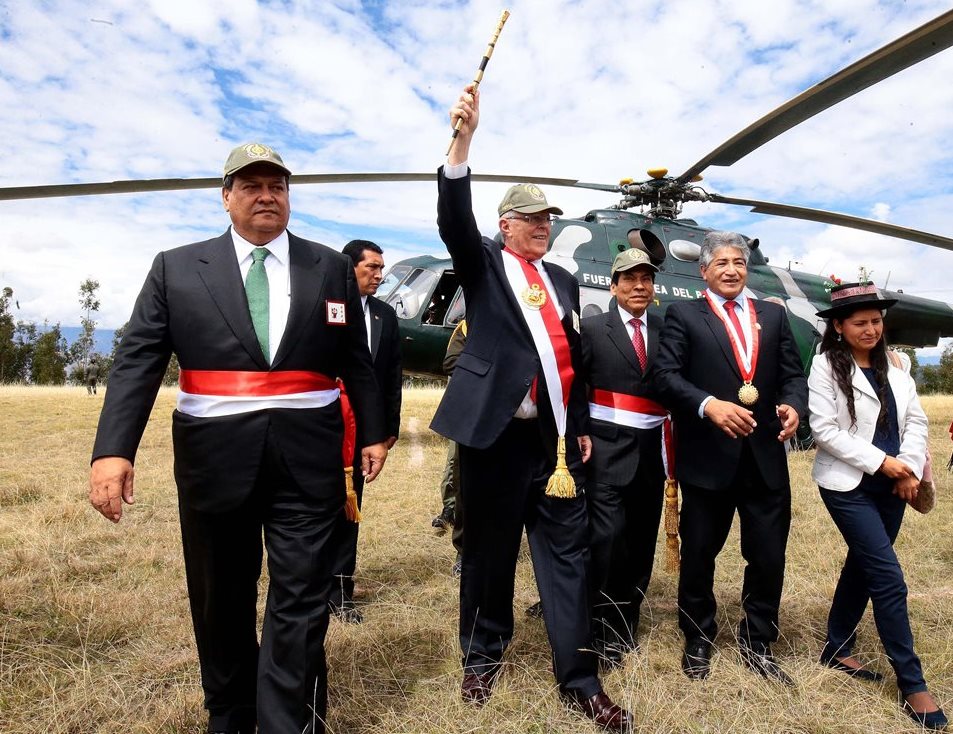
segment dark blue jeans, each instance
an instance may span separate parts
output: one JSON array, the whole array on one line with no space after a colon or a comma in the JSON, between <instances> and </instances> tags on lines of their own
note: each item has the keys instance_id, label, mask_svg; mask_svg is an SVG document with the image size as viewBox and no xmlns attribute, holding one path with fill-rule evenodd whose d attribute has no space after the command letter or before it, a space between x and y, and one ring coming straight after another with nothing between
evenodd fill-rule
<instances>
[{"instance_id":1,"label":"dark blue jeans","mask_svg":"<svg viewBox=\"0 0 953 734\"><path fill-rule=\"evenodd\" d=\"M907 588L893 545L902 521L906 503L887 489L867 490L862 487L846 492L828 490L822 487L820 494L832 518L848 544L848 553L834 595L828 619L827 639L822 656L823 660L851 655L857 628L866 608L868 599L872 602L874 619L883 646L896 674L898 687L904 696L927 690L919 659L914 651L907 606Z\"/></svg>"}]
</instances>

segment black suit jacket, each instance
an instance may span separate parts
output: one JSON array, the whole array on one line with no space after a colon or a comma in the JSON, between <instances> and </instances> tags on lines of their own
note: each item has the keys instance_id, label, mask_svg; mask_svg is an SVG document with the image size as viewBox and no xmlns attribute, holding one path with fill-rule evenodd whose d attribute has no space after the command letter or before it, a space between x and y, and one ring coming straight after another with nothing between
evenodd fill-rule
<instances>
[{"instance_id":1,"label":"black suit jacket","mask_svg":"<svg viewBox=\"0 0 953 734\"><path fill-rule=\"evenodd\" d=\"M433 430L461 444L479 449L487 448L496 440L513 417L536 376L541 374L541 365L528 327L505 274L501 244L480 235L472 211L469 177L449 180L438 172L438 227L464 291L467 307L468 338L431 425ZM579 318L579 286L575 278L565 270L549 263L544 264L564 312L563 322L576 375L570 393L567 426L567 457L579 453L575 437L588 432L588 409L581 372L581 338L573 325ZM539 379L537 398L540 419L554 455L556 430L543 379Z\"/></svg>"},{"instance_id":2,"label":"black suit jacket","mask_svg":"<svg viewBox=\"0 0 953 734\"><path fill-rule=\"evenodd\" d=\"M590 389L599 389L656 399L649 378L657 352L662 321L658 316L647 311L645 317L648 334L647 355L647 368L643 371L614 299L607 312L582 319L582 339L584 372ZM587 475L595 481L618 486L629 484L633 479L643 456L661 466L661 427L646 430L622 426L590 417L590 435L592 442L592 454L587 465Z\"/></svg>"},{"instance_id":3,"label":"black suit jacket","mask_svg":"<svg viewBox=\"0 0 953 734\"><path fill-rule=\"evenodd\" d=\"M111 372L92 457L120 456L133 460L171 354L176 353L181 369L253 371L309 370L344 379L358 420L360 446L386 440L380 397L365 337L362 311L351 259L326 247L289 234L289 261L292 296L286 329L271 367L266 363L255 335L230 230L218 237L158 254L139 295ZM319 409L273 409L222 417L200 418L173 412L173 437L176 479L181 500L202 511L225 511L238 505L250 493L259 470L267 433L271 432L293 476L306 493L342 503L344 495L341 461L342 424L339 402ZM326 302L330 300L346 303L347 325L328 324Z\"/></svg>"},{"instance_id":4,"label":"black suit jacket","mask_svg":"<svg viewBox=\"0 0 953 734\"><path fill-rule=\"evenodd\" d=\"M664 403L673 413L677 441L676 471L679 481L707 489L722 489L729 486L736 473L744 442L750 445L762 477L769 489L779 489L789 485L787 462L783 444L776 439L782 428L775 409L778 404L787 404L794 408L802 420L807 414L807 384L784 308L777 304L753 299L760 332L760 347L753 383L759 391L758 403L751 407L758 427L746 439L732 439L707 419L698 417L699 404L709 395L719 399L738 403L737 392L743 381L723 322L712 312L705 298L692 301L672 303L667 309L655 367L654 382Z\"/></svg>"},{"instance_id":5,"label":"black suit jacket","mask_svg":"<svg viewBox=\"0 0 953 734\"><path fill-rule=\"evenodd\" d=\"M370 315L370 348L376 379L383 395L387 436L399 437L400 416L402 397L402 377L399 333L396 312L392 307L373 296L368 296L367 304Z\"/></svg>"}]
</instances>

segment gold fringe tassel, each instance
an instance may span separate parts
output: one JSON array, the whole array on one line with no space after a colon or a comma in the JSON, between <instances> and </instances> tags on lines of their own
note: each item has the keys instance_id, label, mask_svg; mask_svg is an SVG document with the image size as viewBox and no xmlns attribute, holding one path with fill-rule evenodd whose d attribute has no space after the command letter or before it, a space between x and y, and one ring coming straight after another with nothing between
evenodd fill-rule
<instances>
[{"instance_id":1,"label":"gold fringe tassel","mask_svg":"<svg viewBox=\"0 0 953 734\"><path fill-rule=\"evenodd\" d=\"M666 570L671 573L676 573L680 570L679 523L679 503L677 482L673 479L665 479L665 510L664 519L666 538Z\"/></svg>"},{"instance_id":2,"label":"gold fringe tassel","mask_svg":"<svg viewBox=\"0 0 953 734\"><path fill-rule=\"evenodd\" d=\"M576 489L575 482L567 467L566 459L565 436L559 436L557 446L557 462L555 470L552 476L548 480L545 492L548 496L564 498L572 498L576 497Z\"/></svg>"},{"instance_id":3,"label":"gold fringe tassel","mask_svg":"<svg viewBox=\"0 0 953 734\"><path fill-rule=\"evenodd\" d=\"M357 523L361 522L362 516L358 506L357 497L353 482L353 467L349 466L344 468L345 474L346 497L345 512L347 520Z\"/></svg>"}]
</instances>

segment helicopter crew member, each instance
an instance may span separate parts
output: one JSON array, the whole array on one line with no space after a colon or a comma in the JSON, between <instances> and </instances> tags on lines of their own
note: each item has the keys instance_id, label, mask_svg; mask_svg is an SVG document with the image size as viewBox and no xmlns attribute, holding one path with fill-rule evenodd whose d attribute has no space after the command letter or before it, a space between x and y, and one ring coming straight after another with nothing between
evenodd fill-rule
<instances>
[{"instance_id":1,"label":"helicopter crew member","mask_svg":"<svg viewBox=\"0 0 953 734\"><path fill-rule=\"evenodd\" d=\"M560 213L533 184L511 186L497 209L503 244L480 236L472 211L467 155L479 116L479 94L471 83L450 110L451 124L461 123L458 137L438 178L438 227L464 291L470 335L430 427L460 445L461 493L465 521L460 599L460 640L463 656L462 699L479 706L487 702L513 631L513 600L516 563L524 524L527 531L560 693L572 706L606 729L621 731L630 725L631 717L603 692L591 643L587 587L588 539L583 460L588 453L587 414L583 380L576 377L581 366L578 282L566 270L540 260L547 251L551 229L550 213Z\"/></svg>"},{"instance_id":2,"label":"helicopter crew member","mask_svg":"<svg viewBox=\"0 0 953 734\"><path fill-rule=\"evenodd\" d=\"M736 509L740 518L741 552L746 562L742 592L743 615L737 635L742 658L754 672L784 683L792 682L772 656L771 645L778 637L778 611L783 585L786 546L791 516L791 494L784 442L793 435L807 407L806 379L783 306L745 296L749 247L740 235L728 232L708 232L700 249L700 271L708 287L701 299L670 304L667 308L653 380L663 403L673 412L677 443L676 474L682 490L680 525L682 556L678 595L679 623L686 640L682 664L684 673L695 680L708 677L712 642L717 631L713 582L716 556L724 546Z\"/></svg>"},{"instance_id":3,"label":"helicopter crew member","mask_svg":"<svg viewBox=\"0 0 953 734\"><path fill-rule=\"evenodd\" d=\"M610 665L619 664L625 652L635 648L641 602L645 595L651 576L664 496L664 471L662 459L662 423L667 413L650 397L649 373L658 349L661 318L646 311L654 296L655 266L646 252L632 247L618 254L612 262L610 291L615 299L607 312L582 319L583 363L589 389L592 454L586 466L591 559L590 586L592 590L594 646L603 661Z\"/></svg>"},{"instance_id":4,"label":"helicopter crew member","mask_svg":"<svg viewBox=\"0 0 953 734\"><path fill-rule=\"evenodd\" d=\"M369 482L379 473L387 454L381 396L373 374L351 260L337 252L289 233L289 171L276 151L257 142L235 147L225 163L222 200L233 226L220 237L159 253L148 275L116 355L94 445L89 500L110 521L119 522L123 504L133 502L133 459L172 353L181 365L179 394L172 429L186 577L211 732L278 734L325 731L327 677L324 641L328 623L333 527L346 498L341 453L344 428L335 377L343 377L356 417L364 471ZM260 649L255 628L263 535L268 554L269 584Z\"/></svg>"},{"instance_id":5,"label":"helicopter crew member","mask_svg":"<svg viewBox=\"0 0 953 734\"><path fill-rule=\"evenodd\" d=\"M351 240L341 251L351 258L364 312L364 323L376 379L384 400L388 451L396 444L399 432L402 386L399 333L396 313L392 307L374 296L383 278L384 264L382 247L368 240ZM342 509L333 546L337 555L333 569L334 579L329 602L332 613L344 622L359 623L363 621L362 613L356 607L353 599L359 523L350 521ZM353 484L359 509L362 504L364 479L360 470L360 453L356 450L354 459Z\"/></svg>"}]
</instances>

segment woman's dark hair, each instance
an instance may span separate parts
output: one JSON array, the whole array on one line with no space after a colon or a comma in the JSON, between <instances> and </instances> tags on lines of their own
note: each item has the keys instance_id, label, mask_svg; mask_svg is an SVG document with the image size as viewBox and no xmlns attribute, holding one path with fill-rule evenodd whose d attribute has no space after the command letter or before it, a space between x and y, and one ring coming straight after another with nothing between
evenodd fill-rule
<instances>
[{"instance_id":1,"label":"woman's dark hair","mask_svg":"<svg viewBox=\"0 0 953 734\"><path fill-rule=\"evenodd\" d=\"M826 329L820 347L820 354L826 354L838 387L847 398L847 406L852 428L856 425L855 398L852 377L855 366L851 350L846 341L841 338L833 324L835 320L842 322L860 310L871 309L871 305L860 305L856 308L847 308L841 313L828 319ZM886 335L884 330L880 339L871 350L870 361L875 373L878 386L877 390L880 403L880 411L876 424L882 428L886 422L889 384L887 375L889 361L887 356Z\"/></svg>"}]
</instances>

